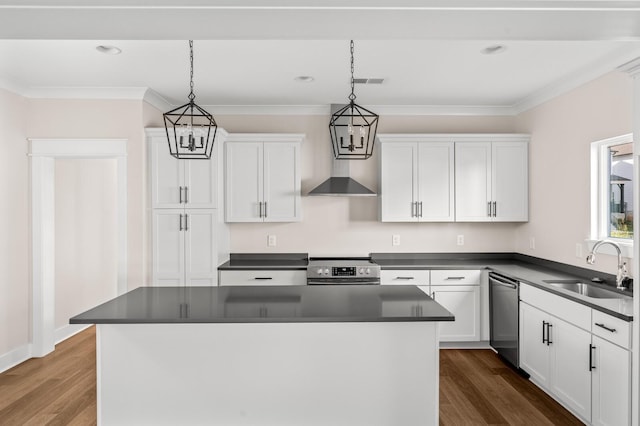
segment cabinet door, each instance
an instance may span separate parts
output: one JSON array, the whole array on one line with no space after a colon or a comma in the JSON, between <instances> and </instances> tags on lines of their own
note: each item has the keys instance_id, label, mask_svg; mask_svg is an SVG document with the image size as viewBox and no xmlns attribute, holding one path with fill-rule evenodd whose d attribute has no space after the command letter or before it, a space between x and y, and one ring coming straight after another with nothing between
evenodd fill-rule
<instances>
[{"instance_id":1,"label":"cabinet door","mask_svg":"<svg viewBox=\"0 0 640 426\"><path fill-rule=\"evenodd\" d=\"M225 162L226 176L225 197L225 221L230 222L262 222L261 204L263 197L263 157L262 152L264 143L256 142L225 143Z\"/></svg>"},{"instance_id":2,"label":"cabinet door","mask_svg":"<svg viewBox=\"0 0 640 426\"><path fill-rule=\"evenodd\" d=\"M492 200L495 204L494 221L528 221L528 144L521 142L493 142L492 147Z\"/></svg>"},{"instance_id":3,"label":"cabinet door","mask_svg":"<svg viewBox=\"0 0 640 426\"><path fill-rule=\"evenodd\" d=\"M299 166L299 144L291 143L264 143L263 153L264 157L263 169L264 189L264 222L291 222L301 220L301 211L300 206L301 202L300 189L301 180Z\"/></svg>"},{"instance_id":4,"label":"cabinet door","mask_svg":"<svg viewBox=\"0 0 640 426\"><path fill-rule=\"evenodd\" d=\"M175 286L184 285L185 267L184 236L184 213L183 209L155 209L152 211L153 269L153 285L160 286Z\"/></svg>"},{"instance_id":5,"label":"cabinet door","mask_svg":"<svg viewBox=\"0 0 640 426\"><path fill-rule=\"evenodd\" d=\"M178 160L170 155L167 140L160 137L155 137L150 140L149 146L151 153L150 163L151 173L152 208L182 208L181 197L182 197L180 188L184 186L184 172L185 160Z\"/></svg>"},{"instance_id":6,"label":"cabinet door","mask_svg":"<svg viewBox=\"0 0 640 426\"><path fill-rule=\"evenodd\" d=\"M589 346L591 342L591 334L588 332L555 317L550 318L551 325L549 333L550 347L551 386L550 391L558 397L577 414L589 422L591 418L591 374L589 370Z\"/></svg>"},{"instance_id":7,"label":"cabinet door","mask_svg":"<svg viewBox=\"0 0 640 426\"><path fill-rule=\"evenodd\" d=\"M544 334L543 322L548 322L549 318L547 314L525 303L520 302L519 315L519 341L520 349L519 353L520 361L520 368L529 373L533 381L543 387L548 388L550 383L549 346L543 342L543 332Z\"/></svg>"},{"instance_id":8,"label":"cabinet door","mask_svg":"<svg viewBox=\"0 0 640 426\"><path fill-rule=\"evenodd\" d=\"M186 209L184 219L185 271L185 282L187 286L209 286L216 285L217 279L217 257L215 227L217 220L217 212L213 209Z\"/></svg>"},{"instance_id":9,"label":"cabinet door","mask_svg":"<svg viewBox=\"0 0 640 426\"><path fill-rule=\"evenodd\" d=\"M592 343L595 348L593 354L592 387L592 424L602 426L627 425L631 424L631 360L629 351L593 335Z\"/></svg>"},{"instance_id":10,"label":"cabinet door","mask_svg":"<svg viewBox=\"0 0 640 426\"><path fill-rule=\"evenodd\" d=\"M418 150L417 185L418 191L417 200L419 204L418 215L420 221L446 222L454 220L454 143L418 143Z\"/></svg>"},{"instance_id":11,"label":"cabinet door","mask_svg":"<svg viewBox=\"0 0 640 426\"><path fill-rule=\"evenodd\" d=\"M480 290L480 286L435 286L431 285L431 293L434 300L454 314L455 318L455 322L449 322L441 323L440 328L440 341L480 341L480 308L479 304Z\"/></svg>"},{"instance_id":12,"label":"cabinet door","mask_svg":"<svg viewBox=\"0 0 640 426\"><path fill-rule=\"evenodd\" d=\"M184 202L188 208L216 208L216 198L217 183L216 179L217 171L216 169L217 159L213 158L207 160L183 160L185 167L185 176L184 183L185 189L183 193Z\"/></svg>"},{"instance_id":13,"label":"cabinet door","mask_svg":"<svg viewBox=\"0 0 640 426\"><path fill-rule=\"evenodd\" d=\"M456 221L476 222L481 221L491 221L488 204L491 200L491 143L473 142L455 142L455 195Z\"/></svg>"},{"instance_id":14,"label":"cabinet door","mask_svg":"<svg viewBox=\"0 0 640 426\"><path fill-rule=\"evenodd\" d=\"M417 188L417 143L386 143L381 145L380 162L380 219L384 222L413 222L419 220L416 214Z\"/></svg>"}]
</instances>

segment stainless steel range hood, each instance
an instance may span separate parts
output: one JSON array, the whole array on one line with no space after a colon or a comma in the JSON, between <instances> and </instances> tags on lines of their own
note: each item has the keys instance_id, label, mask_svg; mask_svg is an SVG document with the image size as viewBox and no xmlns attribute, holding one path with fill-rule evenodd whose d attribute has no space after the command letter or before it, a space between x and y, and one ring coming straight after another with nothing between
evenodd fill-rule
<instances>
[{"instance_id":1,"label":"stainless steel range hood","mask_svg":"<svg viewBox=\"0 0 640 426\"><path fill-rule=\"evenodd\" d=\"M308 193L309 196L376 196L376 193L353 179L349 176L350 164L350 160L337 160L332 157L332 172L329 178Z\"/></svg>"},{"instance_id":2,"label":"stainless steel range hood","mask_svg":"<svg viewBox=\"0 0 640 426\"><path fill-rule=\"evenodd\" d=\"M350 164L351 160L337 160L333 155L331 149L329 149L331 158L331 173L329 178L308 193L309 196L375 196L378 194L356 181L350 177ZM332 114L343 106L335 105L331 104L331 111ZM327 146L331 148L331 143Z\"/></svg>"}]
</instances>

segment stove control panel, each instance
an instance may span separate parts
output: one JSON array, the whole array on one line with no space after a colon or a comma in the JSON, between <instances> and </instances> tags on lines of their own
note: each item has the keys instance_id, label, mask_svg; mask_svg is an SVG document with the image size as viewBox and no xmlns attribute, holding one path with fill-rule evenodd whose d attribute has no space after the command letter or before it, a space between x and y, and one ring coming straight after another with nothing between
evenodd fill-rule
<instances>
[{"instance_id":1,"label":"stove control panel","mask_svg":"<svg viewBox=\"0 0 640 426\"><path fill-rule=\"evenodd\" d=\"M323 264L309 265L307 272L307 277L324 278L366 278L378 278L380 274L380 267L375 264L369 263L365 265L355 266L339 266L328 264Z\"/></svg>"}]
</instances>

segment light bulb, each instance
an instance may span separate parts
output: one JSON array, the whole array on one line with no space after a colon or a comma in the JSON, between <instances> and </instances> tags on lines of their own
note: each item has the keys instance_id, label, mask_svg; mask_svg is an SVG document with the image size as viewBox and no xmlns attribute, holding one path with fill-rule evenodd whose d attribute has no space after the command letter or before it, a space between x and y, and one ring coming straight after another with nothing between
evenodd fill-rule
<instances>
[{"instance_id":1,"label":"light bulb","mask_svg":"<svg viewBox=\"0 0 640 426\"><path fill-rule=\"evenodd\" d=\"M366 130L364 126L360 126L360 136L362 137L366 137Z\"/></svg>"},{"instance_id":2,"label":"light bulb","mask_svg":"<svg viewBox=\"0 0 640 426\"><path fill-rule=\"evenodd\" d=\"M353 127L351 123L349 123L348 126L348 133L349 135L353 135L354 132Z\"/></svg>"}]
</instances>

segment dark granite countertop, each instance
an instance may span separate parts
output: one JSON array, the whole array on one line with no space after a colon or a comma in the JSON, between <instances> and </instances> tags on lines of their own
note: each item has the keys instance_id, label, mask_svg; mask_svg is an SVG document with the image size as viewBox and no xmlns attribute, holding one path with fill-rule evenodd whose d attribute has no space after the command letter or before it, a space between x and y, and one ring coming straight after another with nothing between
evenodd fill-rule
<instances>
[{"instance_id":1,"label":"dark granite countertop","mask_svg":"<svg viewBox=\"0 0 640 426\"><path fill-rule=\"evenodd\" d=\"M341 286L275 286L263 287L257 286L235 287L140 287L70 319L70 324L187 323L300 323L323 322L404 322L427 321L454 321L454 316L415 286Z\"/></svg>"},{"instance_id":2,"label":"dark granite countertop","mask_svg":"<svg viewBox=\"0 0 640 426\"><path fill-rule=\"evenodd\" d=\"M218 270L251 270L258 269L281 270L306 270L308 263L308 253L276 253L272 254L254 253L232 253L229 260L218 267Z\"/></svg>"},{"instance_id":3,"label":"dark granite countertop","mask_svg":"<svg viewBox=\"0 0 640 426\"><path fill-rule=\"evenodd\" d=\"M372 259L384 269L400 270L415 269L488 269L497 273L577 302L626 321L633 321L633 298L615 299L598 299L580 295L570 291L556 288L545 282L551 280L578 280L615 291L615 279L613 275L524 255L511 253L371 253ZM593 277L603 278L605 284L591 283ZM626 291L622 294L632 297L632 292Z\"/></svg>"}]
</instances>

